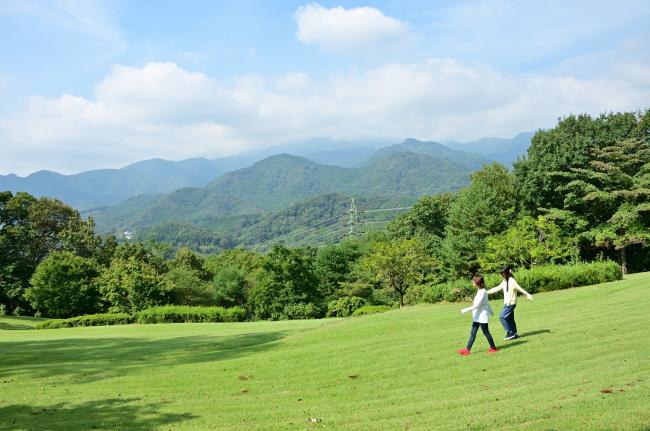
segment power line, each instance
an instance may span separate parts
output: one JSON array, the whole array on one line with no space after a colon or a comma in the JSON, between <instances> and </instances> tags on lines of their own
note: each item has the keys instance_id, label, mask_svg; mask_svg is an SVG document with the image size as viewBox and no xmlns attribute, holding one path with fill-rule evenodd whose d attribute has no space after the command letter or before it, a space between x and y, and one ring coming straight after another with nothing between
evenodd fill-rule
<instances>
[{"instance_id":1,"label":"power line","mask_svg":"<svg viewBox=\"0 0 650 431\"><path fill-rule=\"evenodd\" d=\"M284 234L250 246L250 248L259 251L274 245L283 240L287 241L285 246L294 247L301 245L305 245L311 242L316 242L316 247L329 243L335 242L348 237L358 237L360 234L365 233L362 229L363 225L382 224L390 222L392 220L374 221L367 221L361 220L360 214L409 210L413 206L401 207L384 208L365 210L357 210L354 198L351 198L350 209L344 213L337 216L310 226L305 226ZM347 216L347 223L337 227L338 222ZM289 239L297 235L304 235L299 239ZM334 239L327 239L328 235L334 235ZM347 228L347 232L339 234L341 232Z\"/></svg>"},{"instance_id":2,"label":"power line","mask_svg":"<svg viewBox=\"0 0 650 431\"><path fill-rule=\"evenodd\" d=\"M380 212L390 211L403 210L410 209L414 207L412 206L408 206L410 207L404 207L386 208L370 210L367 210L359 211L359 213L363 213Z\"/></svg>"},{"instance_id":3,"label":"power line","mask_svg":"<svg viewBox=\"0 0 650 431\"><path fill-rule=\"evenodd\" d=\"M306 237L291 243L292 246L301 245L299 244L307 242L311 241L314 241L319 238L336 233L344 229L346 227L344 226L340 226L340 227L332 229L327 230L316 235L311 237Z\"/></svg>"},{"instance_id":4,"label":"power line","mask_svg":"<svg viewBox=\"0 0 650 431\"><path fill-rule=\"evenodd\" d=\"M251 247L256 248L262 247L266 245L273 245L271 244L280 240L285 239L298 234L305 233L309 232L309 231L333 224L334 224L339 220L344 217L344 214L331 219L326 220L319 223L315 225L303 227L298 229L271 239L252 245Z\"/></svg>"}]
</instances>

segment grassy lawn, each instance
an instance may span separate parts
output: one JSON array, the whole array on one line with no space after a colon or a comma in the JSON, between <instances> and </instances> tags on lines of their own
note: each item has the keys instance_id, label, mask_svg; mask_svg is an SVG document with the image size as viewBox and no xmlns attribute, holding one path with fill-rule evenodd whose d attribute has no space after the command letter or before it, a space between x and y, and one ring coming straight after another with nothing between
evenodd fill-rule
<instances>
[{"instance_id":1,"label":"grassy lawn","mask_svg":"<svg viewBox=\"0 0 650 431\"><path fill-rule=\"evenodd\" d=\"M20 330L33 329L38 322L48 319L43 319L31 317L19 316L0 316L0 330Z\"/></svg>"},{"instance_id":2,"label":"grassy lawn","mask_svg":"<svg viewBox=\"0 0 650 431\"><path fill-rule=\"evenodd\" d=\"M330 429L341 430L464 429L485 430L650 429L650 344L647 340L650 320L650 273L631 275L624 281L537 295L533 303L521 299L517 309L517 320L522 338L512 342L501 341L503 334L496 317L490 325L500 351L487 357L487 344L480 331L471 357L459 357L454 351L464 346L470 327L470 316L458 313L463 304L423 305L367 317L337 320L219 324L186 324L77 328L35 331L0 331L0 430L152 430L251 430ZM18 325L14 319L2 318L1 324ZM305 423L308 418L322 419L317 423ZM502 306L493 300L496 312Z\"/></svg>"}]
</instances>

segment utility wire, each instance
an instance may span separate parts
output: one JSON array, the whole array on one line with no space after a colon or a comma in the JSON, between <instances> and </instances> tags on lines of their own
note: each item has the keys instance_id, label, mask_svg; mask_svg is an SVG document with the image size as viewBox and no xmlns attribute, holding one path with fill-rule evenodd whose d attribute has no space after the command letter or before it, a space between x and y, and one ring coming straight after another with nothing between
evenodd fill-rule
<instances>
[{"instance_id":1,"label":"utility wire","mask_svg":"<svg viewBox=\"0 0 650 431\"><path fill-rule=\"evenodd\" d=\"M250 247L259 247L267 245L272 245L271 243L302 233L306 233L311 230L317 229L321 227L330 225L335 223L339 220L345 216L345 214L336 217L319 223L315 225L303 227L285 234L270 239L253 245Z\"/></svg>"}]
</instances>

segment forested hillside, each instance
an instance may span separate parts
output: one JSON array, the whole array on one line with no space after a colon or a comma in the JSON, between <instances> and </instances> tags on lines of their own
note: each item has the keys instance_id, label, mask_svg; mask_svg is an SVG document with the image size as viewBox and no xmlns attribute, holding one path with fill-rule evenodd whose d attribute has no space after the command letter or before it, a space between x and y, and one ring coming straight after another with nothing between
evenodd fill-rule
<instances>
[{"instance_id":1,"label":"forested hillside","mask_svg":"<svg viewBox=\"0 0 650 431\"><path fill-rule=\"evenodd\" d=\"M290 206L326 193L336 193L375 200L377 196L389 197L389 201L397 201L403 198L454 190L468 184L470 169L442 157L436 157L408 152L400 152L374 158L360 168L346 168L317 164L306 159L286 154L269 157L247 168L225 174L202 188L185 188L166 195L135 197L113 207L87 213L95 218L98 228L104 232L120 232L128 229L135 232L150 231L158 225L164 225L167 232L174 226L185 225L184 232L191 226L214 230L223 224L222 219L231 221L233 216L246 216L245 220L251 220L251 215L283 210ZM307 225L318 222L317 217L305 221Z\"/></svg>"},{"instance_id":2,"label":"forested hillside","mask_svg":"<svg viewBox=\"0 0 650 431\"><path fill-rule=\"evenodd\" d=\"M265 251L275 244L284 244L288 246L310 246L338 241L349 232L351 197L336 193L324 194L275 212L260 214L247 214L200 220L193 224L180 222L165 222L137 231L134 237L139 240L163 242L171 245L175 248L185 246L203 253L211 253L224 249L243 246ZM355 199L358 210L358 231L362 233L385 228L391 219L406 210L377 211L383 208L404 208L412 205L418 198L405 195L393 195L391 196L369 196Z\"/></svg>"}]
</instances>

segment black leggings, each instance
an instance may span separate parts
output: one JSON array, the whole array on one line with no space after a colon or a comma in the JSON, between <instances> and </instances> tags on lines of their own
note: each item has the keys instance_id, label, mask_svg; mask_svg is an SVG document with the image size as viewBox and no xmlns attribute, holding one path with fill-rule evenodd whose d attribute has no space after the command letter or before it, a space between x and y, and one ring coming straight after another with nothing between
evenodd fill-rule
<instances>
[{"instance_id":1,"label":"black leggings","mask_svg":"<svg viewBox=\"0 0 650 431\"><path fill-rule=\"evenodd\" d=\"M492 337L489 331L488 327L488 323L473 322L471 330L470 337L467 344L467 350L471 349L474 343L479 326L481 327L483 333L487 339L491 348L496 348Z\"/></svg>"}]
</instances>

